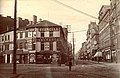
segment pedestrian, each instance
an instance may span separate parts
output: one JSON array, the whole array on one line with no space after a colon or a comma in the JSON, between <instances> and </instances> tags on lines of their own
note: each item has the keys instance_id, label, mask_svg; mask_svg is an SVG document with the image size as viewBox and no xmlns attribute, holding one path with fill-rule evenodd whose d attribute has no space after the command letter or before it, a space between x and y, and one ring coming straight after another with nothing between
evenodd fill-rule
<instances>
[{"instance_id":1,"label":"pedestrian","mask_svg":"<svg viewBox=\"0 0 120 78\"><path fill-rule=\"evenodd\" d=\"M69 63L69 71L71 71L72 64L72 60L70 58Z\"/></svg>"}]
</instances>

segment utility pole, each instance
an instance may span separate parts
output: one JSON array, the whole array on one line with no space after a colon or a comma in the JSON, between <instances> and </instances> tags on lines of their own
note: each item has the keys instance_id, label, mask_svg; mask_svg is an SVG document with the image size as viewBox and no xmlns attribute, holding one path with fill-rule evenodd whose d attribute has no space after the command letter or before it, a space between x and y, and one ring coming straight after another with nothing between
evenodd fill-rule
<instances>
[{"instance_id":1,"label":"utility pole","mask_svg":"<svg viewBox=\"0 0 120 78\"><path fill-rule=\"evenodd\" d=\"M110 52L111 62L113 62L112 52L113 50L114 45L113 44L113 35L114 33L112 27L112 20L114 19L111 19L111 14L112 12L110 8L109 13L109 21L110 33L110 44L111 42L110 48Z\"/></svg>"},{"instance_id":2,"label":"utility pole","mask_svg":"<svg viewBox=\"0 0 120 78\"><path fill-rule=\"evenodd\" d=\"M16 74L16 24L17 12L17 0L15 0L14 9L14 46L13 59L13 74Z\"/></svg>"},{"instance_id":3,"label":"utility pole","mask_svg":"<svg viewBox=\"0 0 120 78\"><path fill-rule=\"evenodd\" d=\"M74 33L81 32L83 32L87 30L82 30L80 31L68 32L69 33L73 34L72 35L73 47L72 45L73 49L72 48L73 54L72 52L73 55L73 64L75 64L75 46L74 41L75 43L74 37Z\"/></svg>"},{"instance_id":4,"label":"utility pole","mask_svg":"<svg viewBox=\"0 0 120 78\"><path fill-rule=\"evenodd\" d=\"M119 46L118 48L119 44L118 45L119 39L118 41L119 37L117 34L117 40L116 49L116 53L115 60L117 64L118 60L118 50ZM117 9L117 5L120 3L117 4L117 0L115 0L115 16L117 22L118 20L117 10L116 12ZM119 26L118 24L117 26Z\"/></svg>"},{"instance_id":5,"label":"utility pole","mask_svg":"<svg viewBox=\"0 0 120 78\"><path fill-rule=\"evenodd\" d=\"M72 32L73 42L73 66L75 63L75 50L74 39L74 32Z\"/></svg>"}]
</instances>

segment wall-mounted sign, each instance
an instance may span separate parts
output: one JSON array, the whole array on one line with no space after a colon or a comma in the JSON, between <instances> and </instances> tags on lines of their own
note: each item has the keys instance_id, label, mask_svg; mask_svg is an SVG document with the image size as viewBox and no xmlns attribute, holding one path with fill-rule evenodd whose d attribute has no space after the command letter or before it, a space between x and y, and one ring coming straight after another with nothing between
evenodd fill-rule
<instances>
[{"instance_id":1,"label":"wall-mounted sign","mask_svg":"<svg viewBox=\"0 0 120 78\"><path fill-rule=\"evenodd\" d=\"M56 27L52 28L39 28L39 31L59 31L60 28L54 28Z\"/></svg>"},{"instance_id":2,"label":"wall-mounted sign","mask_svg":"<svg viewBox=\"0 0 120 78\"><path fill-rule=\"evenodd\" d=\"M51 38L50 37L48 38L36 38L36 41L39 42L44 42L44 41L48 42L53 41L51 42L55 41L59 41L59 38L55 37Z\"/></svg>"}]
</instances>

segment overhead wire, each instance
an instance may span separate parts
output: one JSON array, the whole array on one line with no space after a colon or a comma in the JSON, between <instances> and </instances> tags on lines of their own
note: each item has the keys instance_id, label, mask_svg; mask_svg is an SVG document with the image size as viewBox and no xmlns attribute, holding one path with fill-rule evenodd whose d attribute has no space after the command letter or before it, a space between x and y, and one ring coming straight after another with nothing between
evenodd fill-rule
<instances>
[{"instance_id":1,"label":"overhead wire","mask_svg":"<svg viewBox=\"0 0 120 78\"><path fill-rule=\"evenodd\" d=\"M51 0L59 4L71 9L80 13L90 17L98 20L98 18L89 14L84 12L72 7L61 2L57 0Z\"/></svg>"}]
</instances>

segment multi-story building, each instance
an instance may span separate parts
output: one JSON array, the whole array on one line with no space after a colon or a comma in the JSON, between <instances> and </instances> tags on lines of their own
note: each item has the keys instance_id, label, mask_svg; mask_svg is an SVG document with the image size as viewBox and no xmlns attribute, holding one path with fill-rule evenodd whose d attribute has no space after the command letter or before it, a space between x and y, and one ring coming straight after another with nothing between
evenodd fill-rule
<instances>
[{"instance_id":1,"label":"multi-story building","mask_svg":"<svg viewBox=\"0 0 120 78\"><path fill-rule=\"evenodd\" d=\"M9 32L5 32L1 34L0 35L0 53L2 53L2 57L3 57L1 60L2 64L3 62L8 63L12 63L12 58L13 44L13 31L7 31Z\"/></svg>"},{"instance_id":2,"label":"multi-story building","mask_svg":"<svg viewBox=\"0 0 120 78\"><path fill-rule=\"evenodd\" d=\"M110 0L110 5L111 9L110 14L111 19L110 17L111 22L110 20L111 28L111 32L113 33L111 33L113 41L113 49L115 49L112 53L112 60L115 61L116 59L116 62L120 62L120 0ZM115 59L115 57L116 57L116 58Z\"/></svg>"},{"instance_id":3,"label":"multi-story building","mask_svg":"<svg viewBox=\"0 0 120 78\"><path fill-rule=\"evenodd\" d=\"M8 30L13 30L14 24L14 20L15 19L11 18L11 16L3 17L5 16L0 15L0 32L2 32ZM26 26L29 22L29 20L28 19L24 19L24 21L22 18L18 17L17 21L18 19L17 24L17 29L19 27L20 28Z\"/></svg>"},{"instance_id":4,"label":"multi-story building","mask_svg":"<svg viewBox=\"0 0 120 78\"><path fill-rule=\"evenodd\" d=\"M87 54L90 59L94 59L94 55L95 55L98 49L98 41L99 43L98 39L99 41L98 36L99 36L98 31L98 27L96 23L97 22L91 22L88 27L87 36Z\"/></svg>"},{"instance_id":5,"label":"multi-story building","mask_svg":"<svg viewBox=\"0 0 120 78\"><path fill-rule=\"evenodd\" d=\"M17 34L17 56L16 54L17 63L65 63L67 60L66 55L67 57L68 48L67 35L67 31L63 30L63 28L59 25L53 23L46 20L41 20L38 22L37 23L37 18L35 15L34 18L33 23L31 23L26 26L19 28L18 27ZM5 58L5 63L12 63L12 57L13 47L13 43L11 46L11 53L9 49L8 52L4 52ZM10 38L13 38L13 31L11 31L9 33L11 32L11 34ZM4 33L0 35L1 38L3 34L4 35L7 33ZM4 42L0 44L2 45L5 44ZM4 46L5 49L7 47L5 46ZM8 47L10 48L10 46L6 46ZM10 40L13 41L13 40L14 39ZM10 62L7 61L11 60L10 61ZM5 39L5 36L4 37Z\"/></svg>"},{"instance_id":6,"label":"multi-story building","mask_svg":"<svg viewBox=\"0 0 120 78\"><path fill-rule=\"evenodd\" d=\"M110 20L110 6L108 5L103 5L100 10L99 13L99 18L98 16L99 20L99 24L98 22L99 30L99 41L100 39L99 44L99 49L102 53L103 57L103 61L110 61L111 59L111 53L112 51L111 46L112 42L110 41L112 41L111 37L111 33L110 29L111 31Z\"/></svg>"},{"instance_id":7,"label":"multi-story building","mask_svg":"<svg viewBox=\"0 0 120 78\"><path fill-rule=\"evenodd\" d=\"M88 59L92 58L91 57L91 40L90 31L90 27L88 25L87 36L86 34L87 38L86 40L87 44L87 49Z\"/></svg>"},{"instance_id":8,"label":"multi-story building","mask_svg":"<svg viewBox=\"0 0 120 78\"><path fill-rule=\"evenodd\" d=\"M83 42L82 45L82 47L79 53L79 58L82 60L87 60L88 59L87 46L87 42Z\"/></svg>"},{"instance_id":9,"label":"multi-story building","mask_svg":"<svg viewBox=\"0 0 120 78\"><path fill-rule=\"evenodd\" d=\"M13 36L14 38L13 33L14 19L9 16L5 17L4 18L1 14L0 16L0 56L1 60L0 58L0 63L12 63L12 59L13 47ZM27 19L23 20L20 18L17 19L20 21L17 22L17 26L21 27L20 28L28 24L28 20Z\"/></svg>"}]
</instances>

